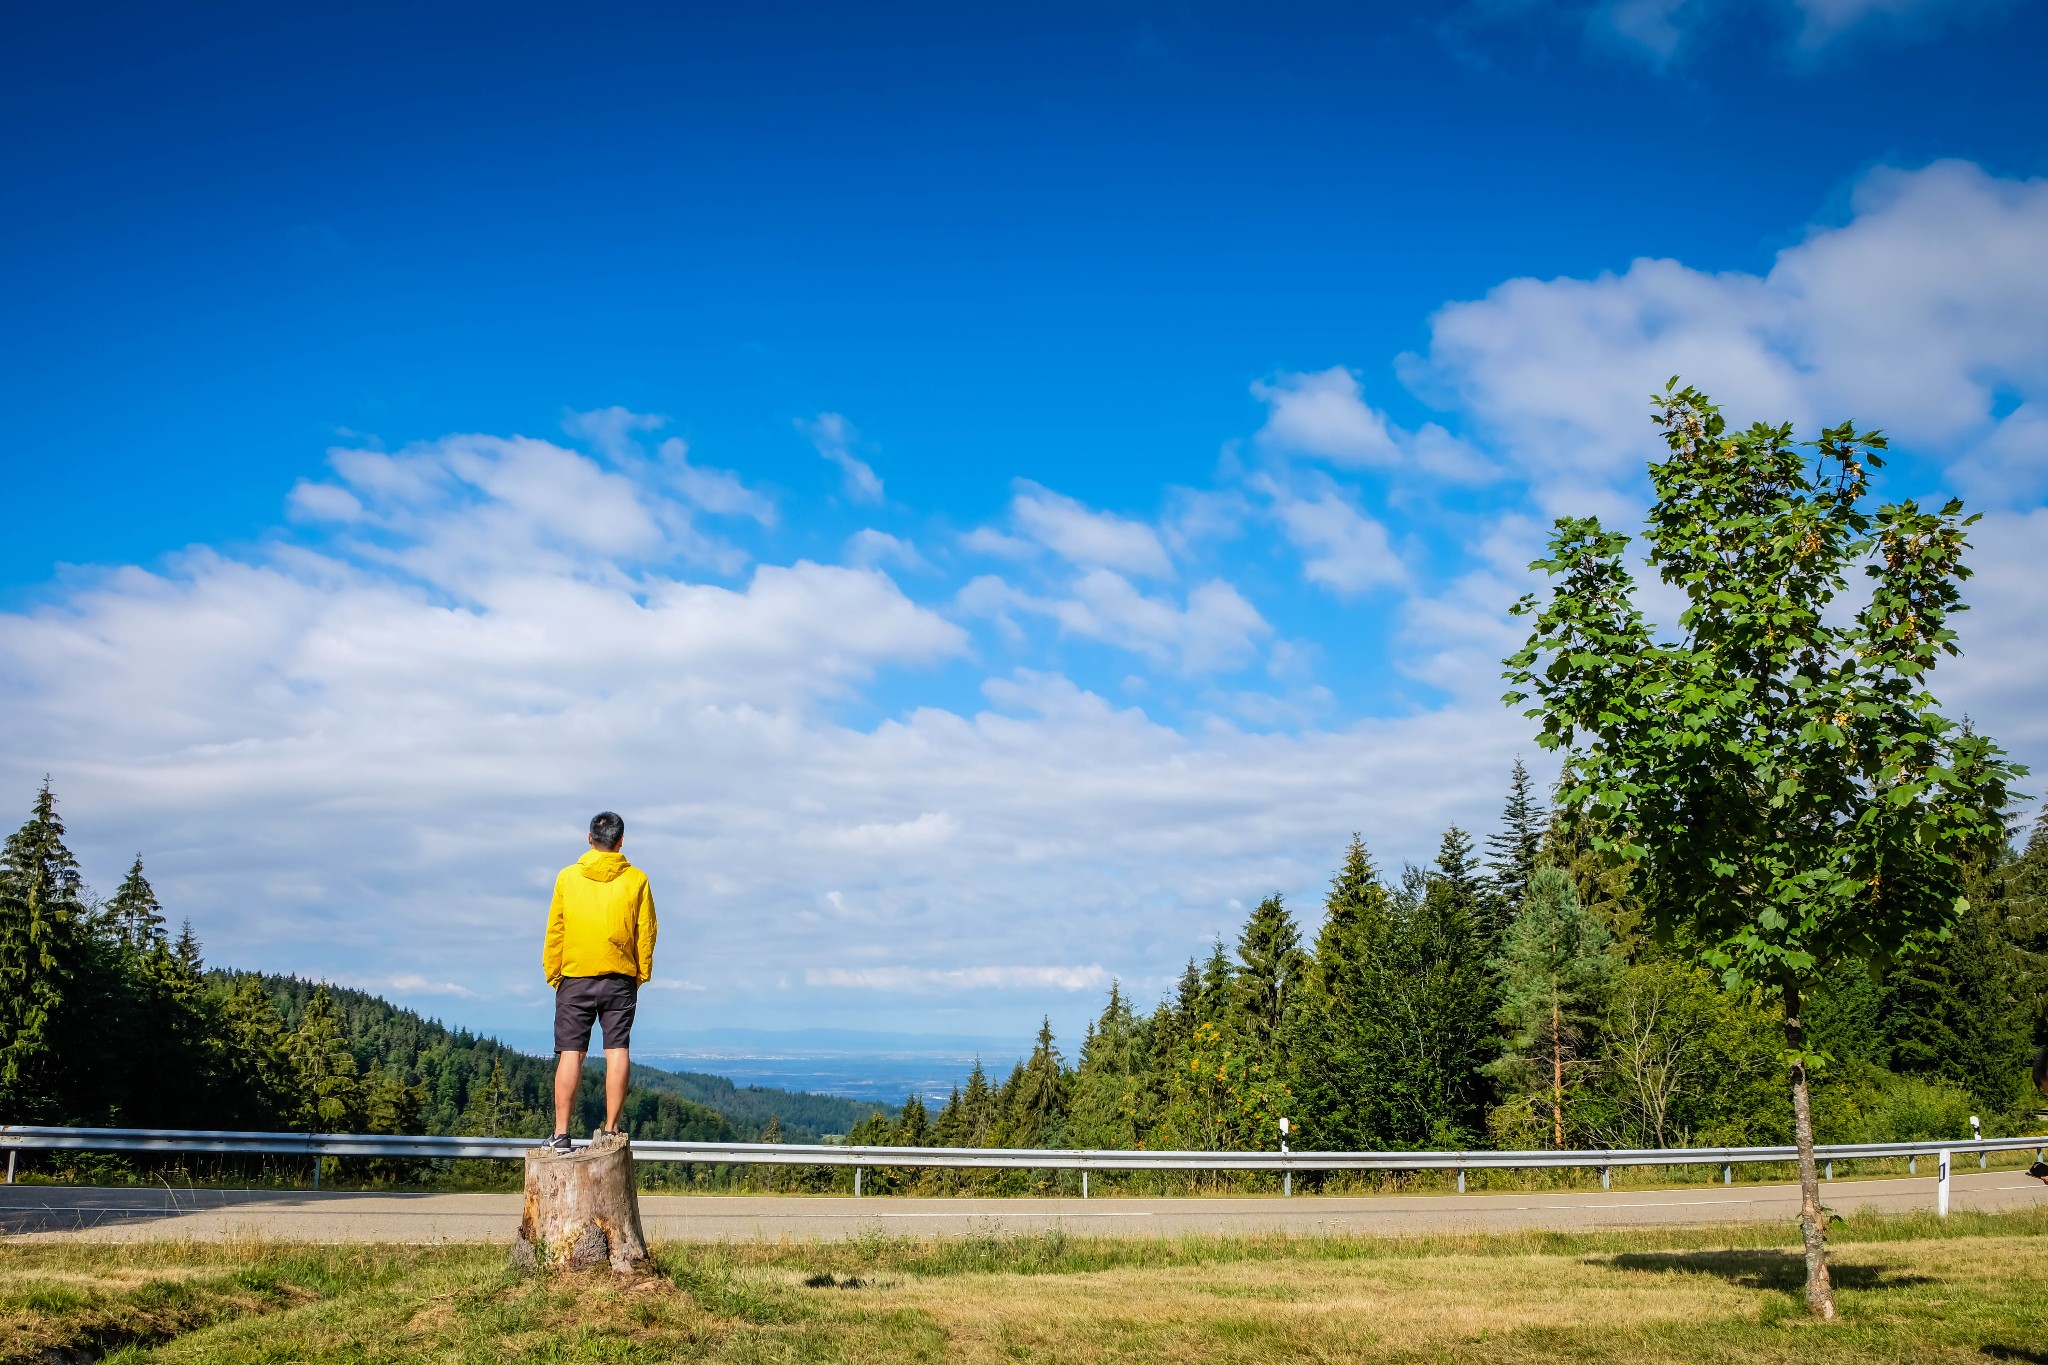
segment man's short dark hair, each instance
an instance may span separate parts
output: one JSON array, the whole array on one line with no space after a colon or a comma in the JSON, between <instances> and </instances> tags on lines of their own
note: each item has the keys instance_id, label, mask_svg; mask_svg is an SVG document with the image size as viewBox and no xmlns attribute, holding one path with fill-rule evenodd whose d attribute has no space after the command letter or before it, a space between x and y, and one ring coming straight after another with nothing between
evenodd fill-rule
<instances>
[{"instance_id":1,"label":"man's short dark hair","mask_svg":"<svg viewBox=\"0 0 2048 1365\"><path fill-rule=\"evenodd\" d=\"M591 819L589 827L590 838L604 851L616 851L622 843L625 825L622 817L612 811L602 811Z\"/></svg>"}]
</instances>

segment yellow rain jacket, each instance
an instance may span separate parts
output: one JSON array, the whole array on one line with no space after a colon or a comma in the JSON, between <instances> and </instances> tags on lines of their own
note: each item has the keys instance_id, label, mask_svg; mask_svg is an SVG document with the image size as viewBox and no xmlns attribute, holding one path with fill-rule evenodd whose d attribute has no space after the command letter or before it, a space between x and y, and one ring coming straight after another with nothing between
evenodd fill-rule
<instances>
[{"instance_id":1,"label":"yellow rain jacket","mask_svg":"<svg viewBox=\"0 0 2048 1365\"><path fill-rule=\"evenodd\" d=\"M657 928L655 908L647 876L629 863L622 853L593 849L558 874L554 888L546 934L543 963L546 982L553 988L566 976L581 977L617 973L633 976L642 984L650 979Z\"/></svg>"}]
</instances>

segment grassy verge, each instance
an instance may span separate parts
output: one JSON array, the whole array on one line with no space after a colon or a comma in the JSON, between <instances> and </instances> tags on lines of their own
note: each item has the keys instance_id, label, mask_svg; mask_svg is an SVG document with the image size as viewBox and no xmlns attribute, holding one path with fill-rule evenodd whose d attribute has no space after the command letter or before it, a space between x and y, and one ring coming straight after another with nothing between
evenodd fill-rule
<instances>
[{"instance_id":1,"label":"grassy verge","mask_svg":"<svg viewBox=\"0 0 2048 1365\"><path fill-rule=\"evenodd\" d=\"M309 1359L373 1362L699 1360L728 1361L1438 1361L2048 1361L2048 1211L2020 1214L1851 1220L1835 1229L1835 1263L1844 1319L1830 1328L1808 1323L1798 1301L1801 1265L1792 1228L1749 1227L1401 1238L1081 1239L1058 1234L663 1247L660 1276L626 1284L604 1275L549 1281L510 1273L502 1247L296 1249L272 1245L0 1245L0 1361L44 1361L60 1350L121 1361L233 1363Z\"/></svg>"}]
</instances>

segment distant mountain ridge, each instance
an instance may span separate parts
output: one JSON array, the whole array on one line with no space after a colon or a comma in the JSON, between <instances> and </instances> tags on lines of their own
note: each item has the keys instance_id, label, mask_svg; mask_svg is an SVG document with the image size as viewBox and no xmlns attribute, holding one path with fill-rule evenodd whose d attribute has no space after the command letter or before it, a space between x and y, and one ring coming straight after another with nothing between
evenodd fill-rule
<instances>
[{"instance_id":1,"label":"distant mountain ridge","mask_svg":"<svg viewBox=\"0 0 2048 1365\"><path fill-rule=\"evenodd\" d=\"M538 1133L552 1121L553 1059L520 1052L491 1037L448 1025L363 990L264 973L259 978L289 1027L297 1029L314 994L324 989L341 1017L343 1035L362 1075L385 1072L420 1091L422 1127L429 1132L454 1132L478 1126L479 1113L487 1113L501 1130ZM754 1140L774 1121L784 1141L812 1142L847 1131L879 1110L893 1116L894 1108L830 1095L737 1085L727 1078L705 1073L673 1071L635 1062L626 1113L627 1131L651 1140ZM577 1100L585 1131L601 1116L601 1060L591 1063Z\"/></svg>"}]
</instances>

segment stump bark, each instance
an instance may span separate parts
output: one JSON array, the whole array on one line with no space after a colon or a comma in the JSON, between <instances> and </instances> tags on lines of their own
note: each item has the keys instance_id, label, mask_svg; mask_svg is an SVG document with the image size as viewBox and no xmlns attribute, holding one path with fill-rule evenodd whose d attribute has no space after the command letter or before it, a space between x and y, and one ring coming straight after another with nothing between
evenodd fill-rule
<instances>
[{"instance_id":1,"label":"stump bark","mask_svg":"<svg viewBox=\"0 0 2048 1365\"><path fill-rule=\"evenodd\" d=\"M525 1160L525 1191L523 1215L513 1253L515 1262L548 1270L581 1270L607 1265L617 1274L642 1273L651 1268L638 1210L633 1158L629 1142L623 1137L604 1137L567 1154L544 1147L528 1151Z\"/></svg>"}]
</instances>

